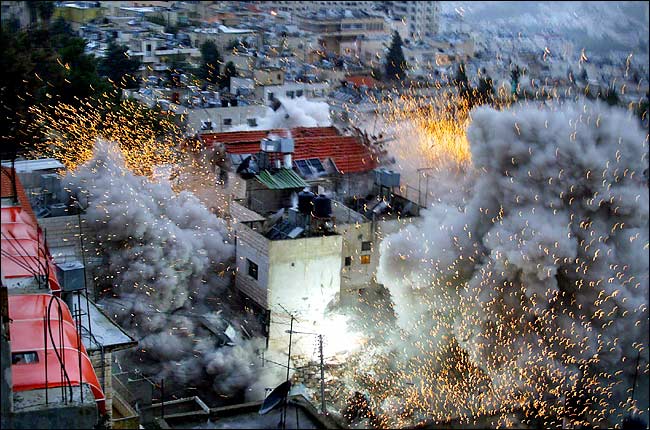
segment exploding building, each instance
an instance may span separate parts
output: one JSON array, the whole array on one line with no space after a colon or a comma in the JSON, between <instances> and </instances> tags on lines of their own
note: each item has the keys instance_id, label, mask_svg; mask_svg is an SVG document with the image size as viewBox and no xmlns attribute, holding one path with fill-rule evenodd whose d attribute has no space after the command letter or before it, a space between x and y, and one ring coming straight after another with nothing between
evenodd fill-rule
<instances>
[{"instance_id":1,"label":"exploding building","mask_svg":"<svg viewBox=\"0 0 650 430\"><path fill-rule=\"evenodd\" d=\"M199 136L205 146L220 147L229 162L229 182L234 183L230 216L235 220L237 275L234 287L258 313L271 349L278 351L286 349L288 327L294 317L313 332L325 331L327 307L339 302L353 303L372 290L380 289L375 277L378 260L378 245L382 238L410 222L412 217L419 215L420 205L400 195L400 178L398 173L378 167L377 155L359 136L345 136L332 126L205 134Z\"/></svg>"}]
</instances>

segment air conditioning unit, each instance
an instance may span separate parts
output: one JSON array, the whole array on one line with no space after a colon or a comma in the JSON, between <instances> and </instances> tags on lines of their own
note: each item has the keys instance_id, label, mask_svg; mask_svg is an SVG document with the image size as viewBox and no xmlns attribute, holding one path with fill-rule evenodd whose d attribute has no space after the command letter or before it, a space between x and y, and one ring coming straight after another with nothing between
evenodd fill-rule
<instances>
[{"instance_id":1,"label":"air conditioning unit","mask_svg":"<svg viewBox=\"0 0 650 430\"><path fill-rule=\"evenodd\" d=\"M77 261L61 263L56 264L57 270L57 275L63 291L66 292L83 290L85 285L84 280L84 267L82 263Z\"/></svg>"},{"instance_id":2,"label":"air conditioning unit","mask_svg":"<svg viewBox=\"0 0 650 430\"><path fill-rule=\"evenodd\" d=\"M280 145L279 152L286 153L292 153L294 152L294 148L295 146L293 138L288 137L286 138L281 138L280 141Z\"/></svg>"},{"instance_id":3,"label":"air conditioning unit","mask_svg":"<svg viewBox=\"0 0 650 430\"><path fill-rule=\"evenodd\" d=\"M261 140L260 147L261 151L266 152L280 152L281 143L281 139L279 138L265 138Z\"/></svg>"}]
</instances>

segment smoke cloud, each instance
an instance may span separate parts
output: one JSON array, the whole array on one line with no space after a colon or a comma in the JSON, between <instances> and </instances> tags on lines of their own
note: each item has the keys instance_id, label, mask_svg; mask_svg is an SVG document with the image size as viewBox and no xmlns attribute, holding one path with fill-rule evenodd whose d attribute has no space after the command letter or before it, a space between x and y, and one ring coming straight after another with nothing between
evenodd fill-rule
<instances>
[{"instance_id":1,"label":"smoke cloud","mask_svg":"<svg viewBox=\"0 0 650 430\"><path fill-rule=\"evenodd\" d=\"M130 366L176 387L212 385L216 393L232 394L249 386L256 380L255 369L257 363L255 350L261 346L256 340L243 340L237 330L230 328L227 332L234 346L222 346L227 340L220 336L228 327L228 321L238 328L239 317L230 310L228 287L230 283L234 246L224 221L206 209L193 194L185 191L175 193L168 182L153 182L146 177L134 175L125 165L123 156L115 144L100 141L96 145L94 157L68 176L71 187L88 203L87 219L97 234L97 245L105 260L96 274L96 283L111 293L99 302L115 320L139 341L138 350L125 353Z\"/></svg>"},{"instance_id":2,"label":"smoke cloud","mask_svg":"<svg viewBox=\"0 0 650 430\"><path fill-rule=\"evenodd\" d=\"M329 105L325 102L313 101L303 97L292 99L281 97L277 98L283 105L276 111L268 108L265 116L259 120L257 127L252 127L245 125L233 127L232 131L264 130L288 128L303 127L330 126L331 122L329 110Z\"/></svg>"},{"instance_id":3,"label":"smoke cloud","mask_svg":"<svg viewBox=\"0 0 650 430\"><path fill-rule=\"evenodd\" d=\"M383 391L373 392L377 408L394 419L393 424L457 417L468 420L476 414L520 410L527 416L545 417L547 425L557 425L565 417L573 423L619 425L627 412L642 409L647 423L648 392L648 183L643 173L648 167L648 137L625 111L598 104L567 104L557 107L522 107L500 112L483 106L473 111L468 133L473 163L472 182L464 198L437 199L418 222L386 238L381 244L378 280L390 290L397 318L396 347L386 353L382 366L373 366L372 372L383 374ZM636 399L630 398L639 358Z\"/></svg>"}]
</instances>

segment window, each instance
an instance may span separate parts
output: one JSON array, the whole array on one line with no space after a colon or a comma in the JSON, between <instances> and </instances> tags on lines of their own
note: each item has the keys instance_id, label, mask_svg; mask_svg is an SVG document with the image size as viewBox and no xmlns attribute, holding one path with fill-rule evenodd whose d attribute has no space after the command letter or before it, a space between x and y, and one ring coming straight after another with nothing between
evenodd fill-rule
<instances>
[{"instance_id":1,"label":"window","mask_svg":"<svg viewBox=\"0 0 650 430\"><path fill-rule=\"evenodd\" d=\"M350 256L346 256L345 259L345 266L350 266L352 261L352 257Z\"/></svg>"},{"instance_id":2,"label":"window","mask_svg":"<svg viewBox=\"0 0 650 430\"><path fill-rule=\"evenodd\" d=\"M368 241L363 241L362 243L361 250L364 251L371 251L372 246L372 242Z\"/></svg>"},{"instance_id":3,"label":"window","mask_svg":"<svg viewBox=\"0 0 650 430\"><path fill-rule=\"evenodd\" d=\"M274 98L274 94L273 92L269 92L267 96L268 100L270 101Z\"/></svg>"},{"instance_id":4,"label":"window","mask_svg":"<svg viewBox=\"0 0 650 430\"><path fill-rule=\"evenodd\" d=\"M296 97L300 97L303 96L303 90L296 90Z\"/></svg>"},{"instance_id":5,"label":"window","mask_svg":"<svg viewBox=\"0 0 650 430\"><path fill-rule=\"evenodd\" d=\"M289 98L294 99L294 91L286 91L286 96Z\"/></svg>"},{"instance_id":6,"label":"window","mask_svg":"<svg viewBox=\"0 0 650 430\"><path fill-rule=\"evenodd\" d=\"M12 353L12 364L28 364L35 363L39 362L37 353L34 351L30 351L28 352L22 352Z\"/></svg>"},{"instance_id":7,"label":"window","mask_svg":"<svg viewBox=\"0 0 650 430\"><path fill-rule=\"evenodd\" d=\"M255 118L248 118L247 120L248 126L253 127L257 127L257 119Z\"/></svg>"},{"instance_id":8,"label":"window","mask_svg":"<svg viewBox=\"0 0 650 430\"><path fill-rule=\"evenodd\" d=\"M370 264L370 255L361 255L360 260L361 264Z\"/></svg>"},{"instance_id":9,"label":"window","mask_svg":"<svg viewBox=\"0 0 650 430\"><path fill-rule=\"evenodd\" d=\"M258 278L258 265L250 260L248 259L247 258L248 274L250 276L257 281Z\"/></svg>"},{"instance_id":10,"label":"window","mask_svg":"<svg viewBox=\"0 0 650 430\"><path fill-rule=\"evenodd\" d=\"M232 119L230 118L223 118L223 125L227 126L231 126L232 124Z\"/></svg>"}]
</instances>

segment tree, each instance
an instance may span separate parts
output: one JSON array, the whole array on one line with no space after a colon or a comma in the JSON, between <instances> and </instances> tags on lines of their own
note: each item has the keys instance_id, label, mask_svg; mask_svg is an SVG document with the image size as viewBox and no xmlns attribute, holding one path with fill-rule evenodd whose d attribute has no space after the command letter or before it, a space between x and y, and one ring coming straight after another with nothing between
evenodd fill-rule
<instances>
[{"instance_id":1,"label":"tree","mask_svg":"<svg viewBox=\"0 0 650 430\"><path fill-rule=\"evenodd\" d=\"M230 88L231 81L231 77L237 77L238 73L236 67L232 61L230 61L225 65L223 74L220 79L220 88Z\"/></svg>"},{"instance_id":2,"label":"tree","mask_svg":"<svg viewBox=\"0 0 650 430\"><path fill-rule=\"evenodd\" d=\"M613 106L617 105L619 102L619 96L617 92L615 87L611 84L604 93L599 93L600 98L604 100L608 105Z\"/></svg>"},{"instance_id":3,"label":"tree","mask_svg":"<svg viewBox=\"0 0 650 430\"><path fill-rule=\"evenodd\" d=\"M454 84L458 87L460 96L465 99L469 99L470 95L470 87L468 78L466 74L466 70L465 66L462 61L459 65L455 75L453 79Z\"/></svg>"},{"instance_id":4,"label":"tree","mask_svg":"<svg viewBox=\"0 0 650 430\"><path fill-rule=\"evenodd\" d=\"M86 102L88 98L97 99L111 88L97 75L96 60L92 56L85 54L85 41L74 35L66 21L56 20L49 28L44 26L33 26L23 31L12 31L6 26L0 34L0 68L3 73L3 84L0 90L2 101L2 114L0 114L0 145L4 150L11 148L21 152L30 150L42 137L38 130L29 129L34 117L32 109L37 108L50 113L54 111L53 107L61 103L69 103L76 107Z\"/></svg>"},{"instance_id":5,"label":"tree","mask_svg":"<svg viewBox=\"0 0 650 430\"><path fill-rule=\"evenodd\" d=\"M129 57L127 53L128 47L124 45L118 45L114 40L110 40L107 53L105 57L101 62L99 66L99 73L104 76L108 77L117 88L138 88L139 84L137 79L137 75L140 64L139 60Z\"/></svg>"},{"instance_id":6,"label":"tree","mask_svg":"<svg viewBox=\"0 0 650 430\"><path fill-rule=\"evenodd\" d=\"M31 1L27 2L30 18L30 22L35 25L38 17L43 22L44 26L48 25L50 20L54 13L55 7L55 1Z\"/></svg>"},{"instance_id":7,"label":"tree","mask_svg":"<svg viewBox=\"0 0 650 430\"><path fill-rule=\"evenodd\" d=\"M521 74L521 71L518 65L515 65L511 70L510 74L512 83L512 94L517 94L518 90L519 83L519 79Z\"/></svg>"},{"instance_id":8,"label":"tree","mask_svg":"<svg viewBox=\"0 0 650 430\"><path fill-rule=\"evenodd\" d=\"M207 41L201 45L202 63L198 72L199 77L206 80L211 83L219 83L219 75L220 67L219 65L222 60L215 43L211 41Z\"/></svg>"},{"instance_id":9,"label":"tree","mask_svg":"<svg viewBox=\"0 0 650 430\"><path fill-rule=\"evenodd\" d=\"M403 42L397 31L394 31L392 41L386 58L385 69L387 78L393 80L402 80L405 76L407 67L402 48Z\"/></svg>"},{"instance_id":10,"label":"tree","mask_svg":"<svg viewBox=\"0 0 650 430\"><path fill-rule=\"evenodd\" d=\"M493 101L494 91L493 81L488 75L484 75L484 76L480 78L478 87L476 91L476 98L473 102L473 104L479 104L490 103Z\"/></svg>"}]
</instances>

